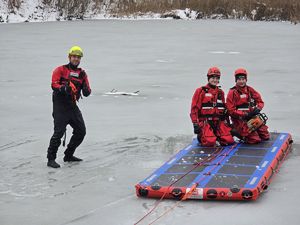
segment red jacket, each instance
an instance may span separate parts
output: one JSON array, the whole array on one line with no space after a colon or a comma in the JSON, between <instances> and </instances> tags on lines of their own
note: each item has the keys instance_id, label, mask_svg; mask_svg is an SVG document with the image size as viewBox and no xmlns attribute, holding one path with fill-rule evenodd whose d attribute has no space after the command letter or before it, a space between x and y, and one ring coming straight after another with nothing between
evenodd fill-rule
<instances>
[{"instance_id":1,"label":"red jacket","mask_svg":"<svg viewBox=\"0 0 300 225\"><path fill-rule=\"evenodd\" d=\"M204 120L210 117L218 119L220 116L224 114L225 108L225 99L223 90L217 87L213 88L207 84L207 85L196 89L192 99L191 110L190 116L193 123L197 123L199 121Z\"/></svg>"},{"instance_id":2,"label":"red jacket","mask_svg":"<svg viewBox=\"0 0 300 225\"><path fill-rule=\"evenodd\" d=\"M70 104L70 99L66 98L66 96L62 93L60 93L60 88L64 85L68 84L72 82L76 88L76 101L77 99L78 101L81 96L81 92L86 97L90 95L91 91L90 85L89 84L88 77L84 70L80 68L72 69L70 65L68 64L66 65L60 66L58 67L53 71L52 80L51 86L53 90L53 100L54 104L55 102L63 104Z\"/></svg>"},{"instance_id":3,"label":"red jacket","mask_svg":"<svg viewBox=\"0 0 300 225\"><path fill-rule=\"evenodd\" d=\"M239 118L244 116L247 112L251 112L255 107L260 109L260 110L264 107L264 103L262 99L260 94L253 88L249 86L246 85L245 87L234 86L234 87L230 89L226 99L226 105L229 115L233 117L234 118Z\"/></svg>"}]
</instances>

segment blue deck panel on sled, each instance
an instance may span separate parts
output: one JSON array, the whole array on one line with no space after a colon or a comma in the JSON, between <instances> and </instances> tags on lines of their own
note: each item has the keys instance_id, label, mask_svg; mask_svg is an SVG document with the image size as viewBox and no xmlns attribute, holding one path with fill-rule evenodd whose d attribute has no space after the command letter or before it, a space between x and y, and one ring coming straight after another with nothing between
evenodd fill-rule
<instances>
[{"instance_id":1,"label":"blue deck panel on sled","mask_svg":"<svg viewBox=\"0 0 300 225\"><path fill-rule=\"evenodd\" d=\"M292 142L291 135L287 133L271 133L271 139L258 144L251 145L243 143L237 143L233 145L224 147L200 147L196 139L188 146L180 151L161 167L143 181L136 185L136 191L138 196L159 198L163 196L165 198L181 198L189 194L188 198L195 199L241 200L255 200L268 186L272 178L289 152Z\"/></svg>"}]
</instances>

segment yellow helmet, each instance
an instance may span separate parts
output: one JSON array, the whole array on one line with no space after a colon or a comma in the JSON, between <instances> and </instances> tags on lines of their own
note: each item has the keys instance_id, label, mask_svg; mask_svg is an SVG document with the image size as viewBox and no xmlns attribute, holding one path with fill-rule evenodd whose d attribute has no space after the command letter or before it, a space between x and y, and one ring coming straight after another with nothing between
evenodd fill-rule
<instances>
[{"instance_id":1,"label":"yellow helmet","mask_svg":"<svg viewBox=\"0 0 300 225\"><path fill-rule=\"evenodd\" d=\"M74 47L70 48L69 53L69 55L73 55L83 57L83 53L82 49L78 46L72 46Z\"/></svg>"}]
</instances>

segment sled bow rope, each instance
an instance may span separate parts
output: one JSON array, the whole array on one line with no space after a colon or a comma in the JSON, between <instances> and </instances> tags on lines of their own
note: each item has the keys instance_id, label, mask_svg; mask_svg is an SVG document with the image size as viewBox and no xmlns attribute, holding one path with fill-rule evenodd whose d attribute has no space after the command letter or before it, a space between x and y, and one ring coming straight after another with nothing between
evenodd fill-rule
<instances>
[{"instance_id":1,"label":"sled bow rope","mask_svg":"<svg viewBox=\"0 0 300 225\"><path fill-rule=\"evenodd\" d=\"M162 201L167 194L169 190L169 188L182 179L187 175L194 171L197 167L204 165L208 166L209 164L210 163L218 157L221 157L219 161L215 164L211 164L213 165L211 169L205 174L210 175L211 171L215 169L226 157L230 152L232 150L237 146L237 143L236 143L229 148L228 148L227 152L223 154L219 154L224 150L224 147L217 147L215 151L213 152L211 156L202 161L195 164L193 168L184 174L175 181L168 186L168 188L162 196L155 204L152 209L147 212L144 216L135 223L133 224L135 225L139 224L141 222L155 210ZM159 216L156 219L149 223L149 225L153 224L162 217L171 211L178 206L181 202L186 200L191 197L199 184L205 176L204 175L201 179L194 183L190 189L185 193L181 199L172 206L167 210L166 210Z\"/></svg>"}]
</instances>

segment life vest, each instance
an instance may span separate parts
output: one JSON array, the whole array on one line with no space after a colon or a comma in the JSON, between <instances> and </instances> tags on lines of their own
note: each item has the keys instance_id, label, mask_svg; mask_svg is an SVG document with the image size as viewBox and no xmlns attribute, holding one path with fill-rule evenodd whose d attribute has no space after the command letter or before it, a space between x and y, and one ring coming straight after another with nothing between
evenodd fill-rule
<instances>
[{"instance_id":1,"label":"life vest","mask_svg":"<svg viewBox=\"0 0 300 225\"><path fill-rule=\"evenodd\" d=\"M83 91L83 86L88 86L88 90L86 91L90 92L90 89L85 71L80 68L72 69L68 64L66 65L60 66L56 68L53 72L52 77L52 81L51 86L53 90L52 100L55 107L61 107L66 109L69 108L74 108L75 105L76 107L76 102L80 99L82 90ZM62 85L67 85L71 87L72 88L71 99L70 96L60 92L60 89Z\"/></svg>"},{"instance_id":2,"label":"life vest","mask_svg":"<svg viewBox=\"0 0 300 225\"><path fill-rule=\"evenodd\" d=\"M63 74L60 79L60 84L65 85L65 84L69 84L72 88L73 93L75 96L75 100L79 100L81 96L81 89L83 81L83 77L85 76L85 71L80 68L77 68L77 70L72 70L68 64L67 65L63 65Z\"/></svg>"},{"instance_id":3,"label":"life vest","mask_svg":"<svg viewBox=\"0 0 300 225\"><path fill-rule=\"evenodd\" d=\"M256 106L256 102L255 101L252 97L251 95L251 91L249 87L248 86L246 87L247 91L247 93L245 93L240 90L236 88L236 86L232 88L231 89L235 90L236 94L238 97L238 99L236 103L236 110L245 111L251 111L252 108Z\"/></svg>"},{"instance_id":4,"label":"life vest","mask_svg":"<svg viewBox=\"0 0 300 225\"><path fill-rule=\"evenodd\" d=\"M199 112L199 118L217 118L222 115L224 115L225 109L225 105L222 99L223 94L222 90L217 87L217 91L214 89L210 88L206 86L204 86L200 88L202 88L201 105Z\"/></svg>"}]
</instances>

